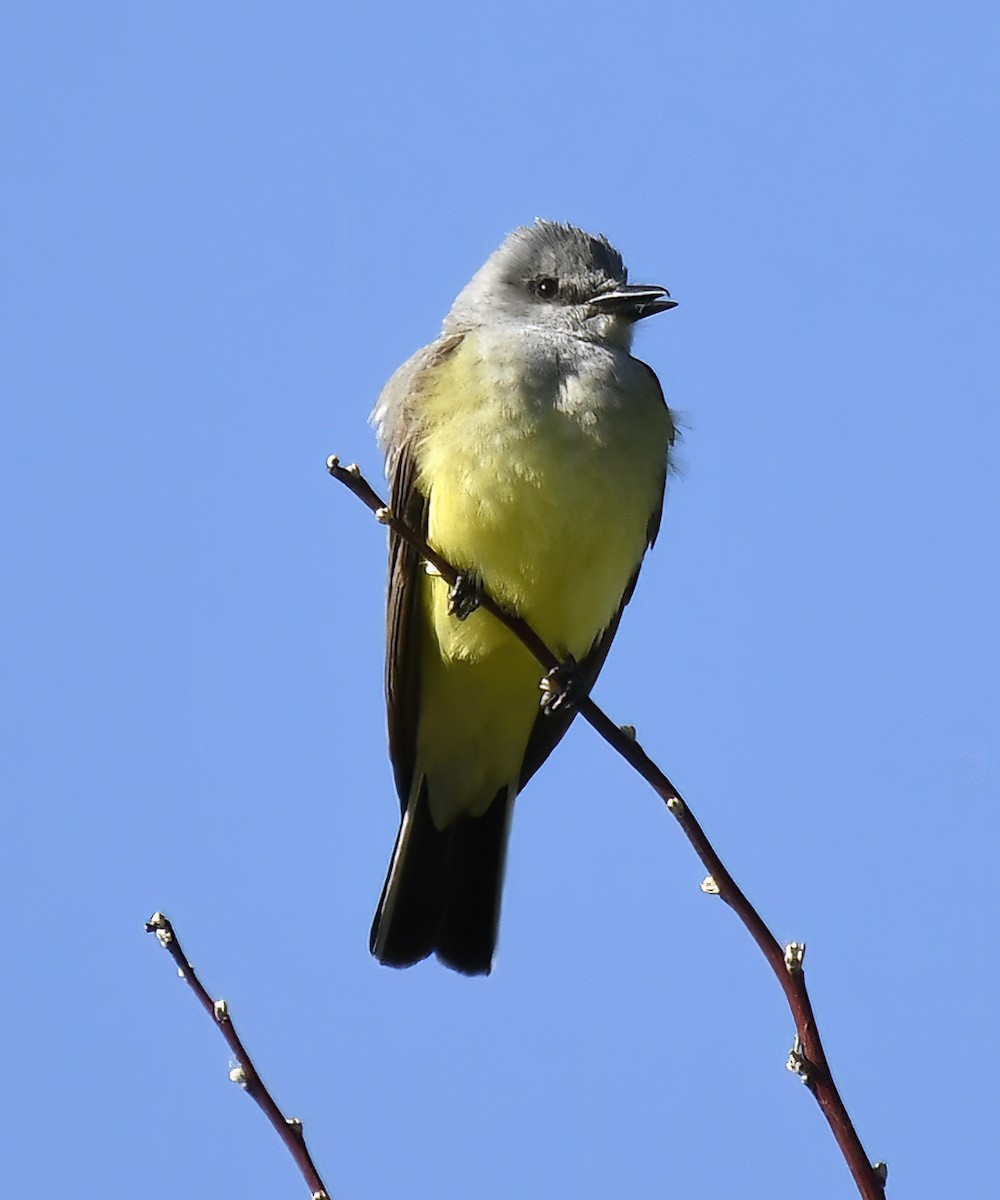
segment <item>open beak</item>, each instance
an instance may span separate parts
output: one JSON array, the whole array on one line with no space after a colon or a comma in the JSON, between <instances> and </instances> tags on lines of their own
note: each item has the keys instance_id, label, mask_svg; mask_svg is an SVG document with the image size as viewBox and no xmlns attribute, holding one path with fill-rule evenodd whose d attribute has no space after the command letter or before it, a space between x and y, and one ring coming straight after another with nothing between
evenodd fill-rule
<instances>
[{"instance_id":1,"label":"open beak","mask_svg":"<svg viewBox=\"0 0 1000 1200\"><path fill-rule=\"evenodd\" d=\"M649 285L619 285L612 290L600 292L591 297L589 301L590 305L600 311L619 315L632 322L676 307L677 303L670 298L670 294L665 288Z\"/></svg>"}]
</instances>

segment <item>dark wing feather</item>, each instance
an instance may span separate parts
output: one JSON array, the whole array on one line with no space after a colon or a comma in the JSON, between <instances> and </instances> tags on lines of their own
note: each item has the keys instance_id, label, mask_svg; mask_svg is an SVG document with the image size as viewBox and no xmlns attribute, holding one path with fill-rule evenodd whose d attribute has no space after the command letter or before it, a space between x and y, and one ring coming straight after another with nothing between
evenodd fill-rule
<instances>
[{"instance_id":1,"label":"dark wing feather","mask_svg":"<svg viewBox=\"0 0 1000 1200\"><path fill-rule=\"evenodd\" d=\"M401 809L405 809L413 777L416 740L419 676L419 656L414 652L412 630L420 572L423 568L419 553L390 529L386 632L387 637L385 682L389 748ZM409 444L404 444L393 455L390 503L391 511L423 536L427 529L427 500L415 486L415 467Z\"/></svg>"},{"instance_id":2,"label":"dark wing feather","mask_svg":"<svg viewBox=\"0 0 1000 1200\"><path fill-rule=\"evenodd\" d=\"M519 779L518 789L522 790L534 773L538 770L567 731L576 713L575 708L566 713L546 714L540 710L529 737ZM627 588L620 608L588 654L579 665L588 696L603 666L618 628L624 608L633 593L638 573L638 567Z\"/></svg>"},{"instance_id":3,"label":"dark wing feather","mask_svg":"<svg viewBox=\"0 0 1000 1200\"><path fill-rule=\"evenodd\" d=\"M419 589L419 574L424 568L420 555L390 529L386 633L387 637L385 682L389 748L401 809L405 810L414 774L419 692L419 655L416 651L413 624L419 618L415 611ZM418 490L413 428L408 414L415 408L427 372L434 369L460 346L462 335L452 335L424 349L398 375L403 376L389 384L406 390L394 400L401 418L394 425L387 464L390 481L390 507L393 513L426 538L429 500Z\"/></svg>"},{"instance_id":4,"label":"dark wing feather","mask_svg":"<svg viewBox=\"0 0 1000 1200\"><path fill-rule=\"evenodd\" d=\"M657 538L662 517L669 453L665 460L658 495L658 501L651 514L647 527L647 546L652 548ZM676 429L671 411L666 403L659 380L654 371L648 365L636 359L634 362L648 374L649 381L666 410L670 425L668 440L668 449L673 446L676 436ZM638 567L624 596L623 605L627 604L633 592L638 576Z\"/></svg>"}]
</instances>

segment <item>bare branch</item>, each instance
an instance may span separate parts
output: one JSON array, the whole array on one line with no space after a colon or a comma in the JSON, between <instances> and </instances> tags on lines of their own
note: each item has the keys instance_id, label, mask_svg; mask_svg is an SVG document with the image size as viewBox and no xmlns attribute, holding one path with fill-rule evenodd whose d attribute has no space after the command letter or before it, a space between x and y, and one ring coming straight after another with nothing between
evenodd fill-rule
<instances>
[{"instance_id":1,"label":"bare branch","mask_svg":"<svg viewBox=\"0 0 1000 1200\"><path fill-rule=\"evenodd\" d=\"M185 957L170 921L162 913L156 912L145 925L146 933L153 933L177 964L178 973L191 987L202 1006L218 1026L235 1057L237 1063L230 1071L230 1079L241 1086L263 1111L294 1159L311 1193L311 1200L330 1200L330 1196L306 1146L302 1123L298 1118L286 1118L269 1093L235 1030L225 1000L212 1000Z\"/></svg>"},{"instance_id":2,"label":"bare branch","mask_svg":"<svg viewBox=\"0 0 1000 1200\"><path fill-rule=\"evenodd\" d=\"M641 748L631 726L619 727L588 697L579 704L580 713L662 798L709 873L701 888L708 894L718 895L738 916L762 952L782 988L795 1023L796 1035L787 1065L808 1087L826 1118L863 1200L883 1200L887 1169L884 1163L872 1163L866 1154L833 1079L805 983L802 964L805 946L798 942L783 949L726 868L676 787ZM369 508L379 520L416 549L450 585L454 585L459 572L429 546L421 535L394 515L362 475L356 463L343 468L336 455L327 460L327 470ZM559 664L555 655L523 620L502 608L484 592L479 604L515 634L548 672Z\"/></svg>"}]
</instances>

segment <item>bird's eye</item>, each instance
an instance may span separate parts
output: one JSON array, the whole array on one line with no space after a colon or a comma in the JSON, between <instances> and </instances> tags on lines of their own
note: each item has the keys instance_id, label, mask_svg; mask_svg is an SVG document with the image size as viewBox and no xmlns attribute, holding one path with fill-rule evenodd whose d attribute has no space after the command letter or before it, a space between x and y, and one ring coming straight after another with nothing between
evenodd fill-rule
<instances>
[{"instance_id":1,"label":"bird's eye","mask_svg":"<svg viewBox=\"0 0 1000 1200\"><path fill-rule=\"evenodd\" d=\"M538 280L535 286L536 294L541 298L546 299L550 299L556 296L559 290L559 283L557 279L549 277L545 277Z\"/></svg>"}]
</instances>

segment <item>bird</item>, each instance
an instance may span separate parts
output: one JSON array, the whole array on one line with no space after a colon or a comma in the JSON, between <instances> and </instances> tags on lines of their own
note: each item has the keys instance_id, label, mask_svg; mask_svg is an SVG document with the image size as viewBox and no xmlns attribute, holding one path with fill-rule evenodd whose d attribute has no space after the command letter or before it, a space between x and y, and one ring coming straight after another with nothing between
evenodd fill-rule
<instances>
[{"instance_id":1,"label":"bird","mask_svg":"<svg viewBox=\"0 0 1000 1200\"><path fill-rule=\"evenodd\" d=\"M370 951L382 964L404 968L431 956L464 975L489 975L497 942L505 861L514 799L559 742L602 667L645 556L659 529L675 425L654 370L630 354L635 322L676 306L664 287L630 284L622 256L606 238L567 224L539 219L510 233L456 297L437 338L402 365L383 388L371 417L386 462L391 512L413 528L460 573L452 588L404 539L390 531L385 684L389 749L401 811L400 825L370 937ZM532 627L562 664L556 686L540 685L542 668L514 635L476 602L482 592Z\"/></svg>"}]
</instances>

